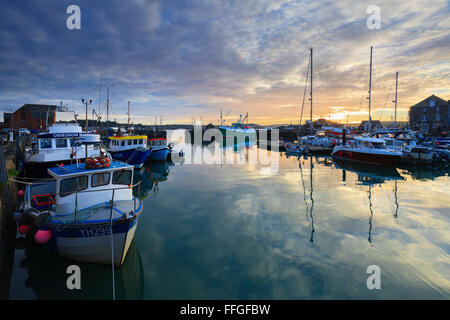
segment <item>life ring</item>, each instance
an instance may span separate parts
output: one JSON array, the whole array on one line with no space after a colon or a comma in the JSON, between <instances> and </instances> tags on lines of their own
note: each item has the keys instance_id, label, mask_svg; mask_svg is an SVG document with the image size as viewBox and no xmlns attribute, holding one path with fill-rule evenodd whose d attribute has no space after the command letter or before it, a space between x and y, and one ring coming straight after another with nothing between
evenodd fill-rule
<instances>
[{"instance_id":1,"label":"life ring","mask_svg":"<svg viewBox=\"0 0 450 320\"><path fill-rule=\"evenodd\" d=\"M332 145L335 145L336 144L336 140L334 139L332 139L331 142Z\"/></svg>"},{"instance_id":2,"label":"life ring","mask_svg":"<svg viewBox=\"0 0 450 320\"><path fill-rule=\"evenodd\" d=\"M111 160L107 157L90 157L92 158L87 158L85 161L85 167L88 169L95 169L106 168L110 166L110 164Z\"/></svg>"}]
</instances>

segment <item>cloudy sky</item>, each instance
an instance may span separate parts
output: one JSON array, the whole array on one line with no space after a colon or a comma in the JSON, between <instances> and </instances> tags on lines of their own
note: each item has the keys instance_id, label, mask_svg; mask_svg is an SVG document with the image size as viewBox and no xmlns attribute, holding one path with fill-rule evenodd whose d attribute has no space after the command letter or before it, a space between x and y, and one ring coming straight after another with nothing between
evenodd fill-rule
<instances>
[{"instance_id":1,"label":"cloudy sky","mask_svg":"<svg viewBox=\"0 0 450 320\"><path fill-rule=\"evenodd\" d=\"M120 121L126 121L127 101L131 101L132 121L149 124L162 115L164 123L191 123L193 117L217 123L220 108L229 114L226 120L234 120L247 112L251 123L298 123L302 101L310 47L314 48L314 118L324 117L353 122L368 119L368 104L367 100L370 46L373 45L373 119L389 120L393 116L394 73L399 71L399 119L406 120L408 107L433 94L450 100L450 2L441 0L377 1L342 0L338 1L218 1L210 0L188 1L152 1L138 0L116 1L50 1L0 0L0 111L13 111L25 103L64 104L84 116L81 98L91 98L95 109L105 117L106 87L100 91L100 83L111 86L110 95L113 117ZM77 4L81 10L81 30L69 30L66 25L68 5ZM371 4L380 7L381 29L370 30L366 24L371 14L366 11ZM309 115L309 105L304 112Z\"/></svg>"}]
</instances>

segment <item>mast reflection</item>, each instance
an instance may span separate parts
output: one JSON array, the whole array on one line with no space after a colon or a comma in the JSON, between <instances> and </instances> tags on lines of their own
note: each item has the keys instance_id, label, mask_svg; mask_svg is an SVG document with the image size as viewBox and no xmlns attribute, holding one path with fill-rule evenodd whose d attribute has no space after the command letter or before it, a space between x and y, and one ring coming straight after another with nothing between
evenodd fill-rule
<instances>
[{"instance_id":1,"label":"mast reflection","mask_svg":"<svg viewBox=\"0 0 450 320\"><path fill-rule=\"evenodd\" d=\"M353 163L342 161L335 161L334 162L336 169L342 169L342 181L346 182L347 179L346 170L357 174L357 185L368 186L367 195L368 193L369 209L370 214L369 219L368 242L372 245L372 234L374 213L372 199L372 188L376 185L380 185L388 181L394 181L394 210L393 217L396 218L398 217L399 204L398 199L398 188L397 184L398 180L405 180L398 172L396 168L390 167L379 167L368 165Z\"/></svg>"}]
</instances>

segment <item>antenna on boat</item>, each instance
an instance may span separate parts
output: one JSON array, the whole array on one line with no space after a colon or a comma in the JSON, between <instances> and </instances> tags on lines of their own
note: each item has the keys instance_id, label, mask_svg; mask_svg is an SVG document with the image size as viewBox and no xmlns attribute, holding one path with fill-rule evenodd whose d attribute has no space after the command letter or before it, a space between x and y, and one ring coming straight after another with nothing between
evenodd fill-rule
<instances>
[{"instance_id":1,"label":"antenna on boat","mask_svg":"<svg viewBox=\"0 0 450 320\"><path fill-rule=\"evenodd\" d=\"M130 125L130 101L128 101L128 121L127 126L129 129Z\"/></svg>"},{"instance_id":2,"label":"antenna on boat","mask_svg":"<svg viewBox=\"0 0 450 320\"><path fill-rule=\"evenodd\" d=\"M107 116L106 121L108 127L109 125L109 91L111 87L112 89L113 85L110 86L104 85L107 90L107 107L106 105L107 111Z\"/></svg>"}]
</instances>

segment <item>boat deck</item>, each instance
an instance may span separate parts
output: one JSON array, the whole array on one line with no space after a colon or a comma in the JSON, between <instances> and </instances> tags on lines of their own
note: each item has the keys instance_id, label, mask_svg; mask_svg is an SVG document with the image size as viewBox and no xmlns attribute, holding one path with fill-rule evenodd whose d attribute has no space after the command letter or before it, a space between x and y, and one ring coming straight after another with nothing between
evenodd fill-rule
<instances>
[{"instance_id":1,"label":"boat deck","mask_svg":"<svg viewBox=\"0 0 450 320\"><path fill-rule=\"evenodd\" d=\"M51 223L72 223L76 221L87 223L94 223L99 222L110 221L111 215L113 220L113 221L119 219L123 217L128 218L134 215L136 205L136 212L138 212L142 206L141 200L136 199L136 204L134 200L126 200L118 201L114 202L113 211L109 203L104 203L88 208L73 213L58 215L53 216Z\"/></svg>"}]
</instances>

